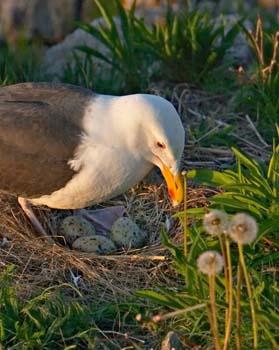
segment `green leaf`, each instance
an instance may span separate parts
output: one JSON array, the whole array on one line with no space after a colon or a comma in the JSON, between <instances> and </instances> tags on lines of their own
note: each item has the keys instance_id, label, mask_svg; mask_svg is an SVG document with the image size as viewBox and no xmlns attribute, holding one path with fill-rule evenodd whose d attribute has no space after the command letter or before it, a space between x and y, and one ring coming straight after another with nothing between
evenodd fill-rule
<instances>
[{"instance_id":1,"label":"green leaf","mask_svg":"<svg viewBox=\"0 0 279 350\"><path fill-rule=\"evenodd\" d=\"M259 234L257 237L257 238L253 244L254 247L263 237L264 237L271 232L278 232L279 218L279 217L275 218L266 218L259 223Z\"/></svg>"},{"instance_id":2,"label":"green leaf","mask_svg":"<svg viewBox=\"0 0 279 350\"><path fill-rule=\"evenodd\" d=\"M242 165L246 166L249 170L261 176L262 176L258 163L250 157L246 155L236 148L232 146L232 150L237 160L239 160L241 164Z\"/></svg>"},{"instance_id":3,"label":"green leaf","mask_svg":"<svg viewBox=\"0 0 279 350\"><path fill-rule=\"evenodd\" d=\"M125 10L123 7L123 6L119 0L115 0L118 12L119 17L120 19L122 32L123 36L125 39L128 46L129 47L131 40L129 28L128 18ZM131 13L130 11L130 19L132 18Z\"/></svg>"},{"instance_id":4,"label":"green leaf","mask_svg":"<svg viewBox=\"0 0 279 350\"><path fill-rule=\"evenodd\" d=\"M108 26L110 30L112 36L117 36L117 31L115 23L112 15L108 9L98 0L94 0L94 1L98 7L99 10L101 14L102 18L104 18L104 19Z\"/></svg>"},{"instance_id":5,"label":"green leaf","mask_svg":"<svg viewBox=\"0 0 279 350\"><path fill-rule=\"evenodd\" d=\"M268 181L264 176L260 176L250 173L249 176L249 178L244 178L248 181L253 184L253 183L257 186L261 188L262 191L266 193L267 197L270 197L270 194L272 197L273 192L271 187Z\"/></svg>"},{"instance_id":6,"label":"green leaf","mask_svg":"<svg viewBox=\"0 0 279 350\"><path fill-rule=\"evenodd\" d=\"M279 314L274 311L270 309L268 310L257 310L257 317L259 320L263 320L269 324L273 325L273 326L277 327L279 323Z\"/></svg>"},{"instance_id":7,"label":"green leaf","mask_svg":"<svg viewBox=\"0 0 279 350\"><path fill-rule=\"evenodd\" d=\"M266 192L264 192L260 189L254 185L245 184L239 183L235 183L237 184L229 185L224 185L223 187L224 189L229 191L233 191L237 192L237 190L243 191L247 191L251 193L255 194L261 197L266 198Z\"/></svg>"},{"instance_id":8,"label":"green leaf","mask_svg":"<svg viewBox=\"0 0 279 350\"><path fill-rule=\"evenodd\" d=\"M109 64L113 65L113 62L109 59L105 55L98 51L92 48L85 46L78 46L77 49L85 53L96 57L108 63Z\"/></svg>"},{"instance_id":9,"label":"green leaf","mask_svg":"<svg viewBox=\"0 0 279 350\"><path fill-rule=\"evenodd\" d=\"M191 208L187 209L187 216L192 217L200 218L204 216L204 215L207 211L207 209L203 207L201 208ZM178 218L183 219L184 215L184 212L182 211L180 212L178 212L173 215L174 218Z\"/></svg>"},{"instance_id":10,"label":"green leaf","mask_svg":"<svg viewBox=\"0 0 279 350\"><path fill-rule=\"evenodd\" d=\"M265 208L259 205L255 205L254 201L251 199L244 197L240 197L237 195L231 196L231 194L225 193L224 194L215 196L211 198L211 202L222 206L235 209L235 211L239 211L239 210L253 213L256 217L261 218L263 214L260 209L265 209Z\"/></svg>"},{"instance_id":11,"label":"green leaf","mask_svg":"<svg viewBox=\"0 0 279 350\"><path fill-rule=\"evenodd\" d=\"M279 162L279 143L275 148L273 152L272 156L269 162L267 175L268 179L274 183L275 185L276 181L276 177L278 180Z\"/></svg>"},{"instance_id":12,"label":"green leaf","mask_svg":"<svg viewBox=\"0 0 279 350\"><path fill-rule=\"evenodd\" d=\"M243 203L243 204L259 208L260 209L267 213L269 208L264 206L264 202L259 199L257 199L254 197L251 198L251 196L235 192L224 192L226 193L219 194L214 196L213 198L214 202L217 198L217 200L227 199L231 199L236 203Z\"/></svg>"},{"instance_id":13,"label":"green leaf","mask_svg":"<svg viewBox=\"0 0 279 350\"><path fill-rule=\"evenodd\" d=\"M166 295L152 290L140 290L142 291L137 291L136 294L137 296L147 298L156 302L161 305L175 309L178 308L184 307L186 305L185 304L180 302L178 298L171 297L170 295Z\"/></svg>"},{"instance_id":14,"label":"green leaf","mask_svg":"<svg viewBox=\"0 0 279 350\"><path fill-rule=\"evenodd\" d=\"M205 184L212 186L222 186L228 184L234 184L236 179L236 176L232 174L225 171L223 172L218 171L214 170L202 169L198 169L194 170L191 170L187 172L187 176L188 178L192 178L200 183Z\"/></svg>"},{"instance_id":15,"label":"green leaf","mask_svg":"<svg viewBox=\"0 0 279 350\"><path fill-rule=\"evenodd\" d=\"M172 243L169 238L166 231L162 230L161 229L160 235L163 245L168 248L169 252L170 251L174 258L176 262L179 262L186 265L187 260L186 259L183 254L180 247L177 246Z\"/></svg>"},{"instance_id":16,"label":"green leaf","mask_svg":"<svg viewBox=\"0 0 279 350\"><path fill-rule=\"evenodd\" d=\"M279 259L279 252L269 252L268 255L262 255L258 258L254 259L251 264L252 267L261 267L265 265L270 265L278 263Z\"/></svg>"}]
</instances>

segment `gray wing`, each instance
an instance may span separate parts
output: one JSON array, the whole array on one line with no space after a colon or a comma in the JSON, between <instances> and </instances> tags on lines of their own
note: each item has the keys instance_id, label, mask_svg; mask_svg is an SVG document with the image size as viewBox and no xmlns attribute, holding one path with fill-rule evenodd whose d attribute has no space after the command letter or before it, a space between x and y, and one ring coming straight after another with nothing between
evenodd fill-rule
<instances>
[{"instance_id":1,"label":"gray wing","mask_svg":"<svg viewBox=\"0 0 279 350\"><path fill-rule=\"evenodd\" d=\"M89 90L70 85L41 83L25 83L0 88L0 190L28 197L37 196L48 194L63 187L72 177L74 173L67 164L68 160L72 158L80 140L82 118L87 104L94 97L93 93Z\"/></svg>"}]
</instances>

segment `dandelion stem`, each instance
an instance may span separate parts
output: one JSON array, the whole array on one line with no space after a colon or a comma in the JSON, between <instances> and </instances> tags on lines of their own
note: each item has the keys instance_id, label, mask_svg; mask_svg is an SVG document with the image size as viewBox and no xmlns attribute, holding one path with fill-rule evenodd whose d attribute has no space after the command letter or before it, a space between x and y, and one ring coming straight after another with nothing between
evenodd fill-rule
<instances>
[{"instance_id":1,"label":"dandelion stem","mask_svg":"<svg viewBox=\"0 0 279 350\"><path fill-rule=\"evenodd\" d=\"M257 333L257 324L256 319L255 308L253 298L252 289L249 276L245 262L243 251L243 245L240 243L238 243L239 257L245 281L250 304L251 316L252 320L253 334L253 345L254 349L257 349L258 344Z\"/></svg>"},{"instance_id":2,"label":"dandelion stem","mask_svg":"<svg viewBox=\"0 0 279 350\"><path fill-rule=\"evenodd\" d=\"M211 314L209 318L211 321L211 326L213 338L214 338L215 350L221 350L219 338L218 325L216 308L215 295L215 274L211 274L210 276L209 274L209 284L210 300Z\"/></svg>"},{"instance_id":3,"label":"dandelion stem","mask_svg":"<svg viewBox=\"0 0 279 350\"><path fill-rule=\"evenodd\" d=\"M226 310L226 327L224 341L223 350L226 350L228 346L230 337L232 320L233 304L233 286L232 271L232 267L230 249L230 242L228 237L225 237L225 259L224 257L225 265L225 272L227 268L227 273L225 273L226 283L226 298L228 295L228 307Z\"/></svg>"},{"instance_id":4,"label":"dandelion stem","mask_svg":"<svg viewBox=\"0 0 279 350\"><path fill-rule=\"evenodd\" d=\"M218 235L220 245L222 254L224 261L224 267L225 285L225 298L227 305L228 303L229 297L228 278L228 266L227 261L226 248L223 235ZM227 324L228 312L228 308L226 308L226 317L225 315L226 322Z\"/></svg>"},{"instance_id":5,"label":"dandelion stem","mask_svg":"<svg viewBox=\"0 0 279 350\"><path fill-rule=\"evenodd\" d=\"M241 317L241 310L240 305L241 295L242 275L242 271L241 266L242 265L238 264L237 275L237 281L236 300L236 348L237 350L241 350L241 335L240 331Z\"/></svg>"}]
</instances>

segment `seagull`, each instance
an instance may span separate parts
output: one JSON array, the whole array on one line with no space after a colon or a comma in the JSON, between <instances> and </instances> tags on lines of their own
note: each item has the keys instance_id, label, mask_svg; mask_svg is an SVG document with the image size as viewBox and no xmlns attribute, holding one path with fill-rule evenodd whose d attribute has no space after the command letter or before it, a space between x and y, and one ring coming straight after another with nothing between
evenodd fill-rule
<instances>
[{"instance_id":1,"label":"seagull","mask_svg":"<svg viewBox=\"0 0 279 350\"><path fill-rule=\"evenodd\" d=\"M32 206L46 206L57 209L81 209L107 200L123 193L144 178L154 165L160 169L168 188L168 192L173 205L178 205L183 199L183 185L179 168L185 142L185 132L180 118L173 105L164 98L149 94L135 94L123 96L114 96L97 94L88 89L68 84L44 83L23 83L0 87L0 191L16 195L20 205L38 232L43 235L47 235L44 229L32 210Z\"/></svg>"}]
</instances>

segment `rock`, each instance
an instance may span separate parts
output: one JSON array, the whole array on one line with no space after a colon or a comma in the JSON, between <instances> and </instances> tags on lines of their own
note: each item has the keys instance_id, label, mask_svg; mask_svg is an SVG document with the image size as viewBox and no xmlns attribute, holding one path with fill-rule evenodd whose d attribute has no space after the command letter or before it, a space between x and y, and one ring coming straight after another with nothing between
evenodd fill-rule
<instances>
[{"instance_id":1,"label":"rock","mask_svg":"<svg viewBox=\"0 0 279 350\"><path fill-rule=\"evenodd\" d=\"M82 45L93 48L96 50L100 51L107 56L108 52L106 47L91 35L81 29L76 29L73 33L69 34L61 43L57 44L46 50L45 55L43 59L42 69L42 73L55 78L56 81L60 81L63 76L66 67L69 65L71 66L75 64L75 54L81 59L81 63L85 59L86 55L80 51L76 50L76 47ZM105 24L105 20L102 18L98 18L100 19L93 20L90 24L94 26L103 25ZM101 63L105 69L105 64L101 61L95 58L94 61L97 65ZM120 25L120 20L116 20L118 29Z\"/></svg>"},{"instance_id":2,"label":"rock","mask_svg":"<svg viewBox=\"0 0 279 350\"><path fill-rule=\"evenodd\" d=\"M23 37L27 39L40 38L44 43L51 44L59 42L69 33L75 28L75 21L79 20L91 22L97 10L96 4L91 0L4 0L0 0L0 36L15 45ZM162 16L162 10L165 12L167 0L160 6L155 7L147 2L154 2L154 0L139 1L138 10L138 14L145 17L149 22ZM132 1L126 1L127 8L130 8Z\"/></svg>"},{"instance_id":3,"label":"rock","mask_svg":"<svg viewBox=\"0 0 279 350\"><path fill-rule=\"evenodd\" d=\"M77 29L71 34L66 37L64 41L46 50L42 66L42 73L53 78L56 81L61 81L66 67L76 65L74 54L78 56L82 64L86 56L85 54L75 49L78 45L83 45L101 52L105 56L109 55L108 49L94 37L81 29ZM240 65L244 65L248 63L250 59L250 49L245 37L244 33L240 32L237 36L233 45L228 51L226 58L228 59L232 59ZM151 8L149 9L144 9L144 18L146 23L149 24L156 22L164 17L165 10L161 8ZM103 79L110 76L110 70L107 64L96 58L94 58L94 70L96 76L102 76ZM236 15L225 15L214 18L216 25L225 22L228 31L240 18ZM91 25L95 27L102 25L106 25L104 18L99 18L92 21ZM119 18L115 18L116 28L121 33L120 27L121 27ZM249 30L252 26L250 22L246 21L245 24ZM142 15L140 8L137 12L137 17Z\"/></svg>"},{"instance_id":4,"label":"rock","mask_svg":"<svg viewBox=\"0 0 279 350\"><path fill-rule=\"evenodd\" d=\"M161 348L161 350L183 350L184 348L184 347L181 341L176 333L172 331L170 331L166 336L162 343Z\"/></svg>"},{"instance_id":5,"label":"rock","mask_svg":"<svg viewBox=\"0 0 279 350\"><path fill-rule=\"evenodd\" d=\"M187 0L137 0L137 4L136 2L137 7L145 9L160 7L162 7L166 8L166 7L171 5L173 9L177 9L181 10L185 8L187 5ZM134 0L122 0L123 4L126 9L130 9L132 6L134 2Z\"/></svg>"},{"instance_id":6,"label":"rock","mask_svg":"<svg viewBox=\"0 0 279 350\"><path fill-rule=\"evenodd\" d=\"M6 236L2 237L0 234L0 248L5 248L10 247L11 243L11 242Z\"/></svg>"},{"instance_id":7,"label":"rock","mask_svg":"<svg viewBox=\"0 0 279 350\"><path fill-rule=\"evenodd\" d=\"M81 237L88 236L92 236L96 234L95 227L90 224L87 220L80 216L68 216L61 222L59 232L61 235L65 237L66 242L71 245L75 242L74 241Z\"/></svg>"},{"instance_id":8,"label":"rock","mask_svg":"<svg viewBox=\"0 0 279 350\"><path fill-rule=\"evenodd\" d=\"M145 243L146 239L146 234L139 228L137 224L130 219L126 217L122 217L115 221L112 227L111 232L111 240L115 243L117 247L132 248L139 248Z\"/></svg>"},{"instance_id":9,"label":"rock","mask_svg":"<svg viewBox=\"0 0 279 350\"><path fill-rule=\"evenodd\" d=\"M99 254L107 254L112 252L116 250L116 247L114 243L109 239L103 236L97 235L89 237L81 237L75 240L72 246L73 249L78 250L83 252Z\"/></svg>"},{"instance_id":10,"label":"rock","mask_svg":"<svg viewBox=\"0 0 279 350\"><path fill-rule=\"evenodd\" d=\"M279 0L259 0L260 5L262 5L264 7L268 8L272 8L276 9L274 8L279 7Z\"/></svg>"},{"instance_id":11,"label":"rock","mask_svg":"<svg viewBox=\"0 0 279 350\"><path fill-rule=\"evenodd\" d=\"M85 54L77 50L76 47L83 45L101 52L105 56L109 55L108 49L99 41L94 37L81 29L76 29L75 31L67 36L64 41L46 50L44 57L41 72L51 77L56 81L61 81L67 66L73 66L75 63L75 56L76 54L82 64L86 56ZM146 23L150 25L163 18L165 11L159 8L154 9L146 9L144 12L144 18ZM97 58L94 57L94 61L95 75L109 78L111 74L107 64ZM106 25L106 21L101 17L90 22L91 26L97 27L100 25ZM115 17L116 28L122 36L121 26L119 18ZM142 12L140 10L135 14L139 17L142 17Z\"/></svg>"},{"instance_id":12,"label":"rock","mask_svg":"<svg viewBox=\"0 0 279 350\"><path fill-rule=\"evenodd\" d=\"M74 21L80 18L82 0L0 0L0 21L2 28L2 34L10 43L15 43L23 37L30 39L35 37L39 38L48 43L54 43L59 41L64 38L69 31L73 30L75 25Z\"/></svg>"},{"instance_id":13,"label":"rock","mask_svg":"<svg viewBox=\"0 0 279 350\"><path fill-rule=\"evenodd\" d=\"M79 16L82 21L88 22L92 21L93 18L96 17L96 12L98 12L98 8L94 0L81 0L82 4L80 9L80 13Z\"/></svg>"},{"instance_id":14,"label":"rock","mask_svg":"<svg viewBox=\"0 0 279 350\"><path fill-rule=\"evenodd\" d=\"M251 52L249 44L247 39L243 31L239 31L239 32L236 36L234 41L232 45L225 54L224 61L231 61L239 65L247 65L251 59ZM225 33L227 33L237 22L241 20L241 17L235 14L231 14L229 15L221 15L215 18L214 22L217 26L223 23L225 26ZM245 20L243 24L249 30L253 28L251 21Z\"/></svg>"}]
</instances>

